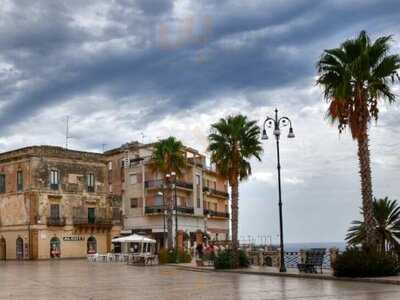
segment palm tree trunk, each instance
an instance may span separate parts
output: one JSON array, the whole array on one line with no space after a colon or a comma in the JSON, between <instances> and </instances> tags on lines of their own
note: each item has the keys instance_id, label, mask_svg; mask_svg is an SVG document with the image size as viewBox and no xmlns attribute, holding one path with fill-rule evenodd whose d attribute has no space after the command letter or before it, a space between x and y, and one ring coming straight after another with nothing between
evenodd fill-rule
<instances>
[{"instance_id":1,"label":"palm tree trunk","mask_svg":"<svg viewBox=\"0 0 400 300\"><path fill-rule=\"evenodd\" d=\"M364 132L359 136L358 141L358 154L360 170L362 199L364 220L365 224L366 235L366 239L364 247L371 249L376 247L376 242L375 221L373 211L373 201L372 186L371 173L370 160L369 141L368 134L366 126Z\"/></svg>"},{"instance_id":2,"label":"palm tree trunk","mask_svg":"<svg viewBox=\"0 0 400 300\"><path fill-rule=\"evenodd\" d=\"M172 205L172 190L169 190L167 193L167 200L168 198L167 205L168 209L167 210L167 241L168 249L173 249L173 224Z\"/></svg>"},{"instance_id":3,"label":"palm tree trunk","mask_svg":"<svg viewBox=\"0 0 400 300\"><path fill-rule=\"evenodd\" d=\"M173 228L173 223L172 210L170 209L168 209L167 222L167 233L168 237L167 241L168 245L168 249L173 249L173 238L172 234Z\"/></svg>"},{"instance_id":4,"label":"palm tree trunk","mask_svg":"<svg viewBox=\"0 0 400 300\"><path fill-rule=\"evenodd\" d=\"M239 211L238 202L239 197L238 184L238 179L236 178L232 180L231 185L231 211L232 217L231 215L232 229L232 247L234 255L234 263L237 267L238 263L238 257L237 252L239 247L238 234L238 209Z\"/></svg>"}]
</instances>

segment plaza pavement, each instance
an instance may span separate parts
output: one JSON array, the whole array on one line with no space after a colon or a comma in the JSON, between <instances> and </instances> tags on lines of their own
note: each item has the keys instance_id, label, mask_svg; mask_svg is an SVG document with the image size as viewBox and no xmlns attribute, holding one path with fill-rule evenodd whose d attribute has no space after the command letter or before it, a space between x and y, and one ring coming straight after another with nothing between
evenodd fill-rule
<instances>
[{"instance_id":1,"label":"plaza pavement","mask_svg":"<svg viewBox=\"0 0 400 300\"><path fill-rule=\"evenodd\" d=\"M193 261L192 263L182 264L174 264L178 269L190 271L215 272L234 273L252 275L258 275L296 278L311 279L325 280L344 281L387 284L398 285L400 286L400 276L395 276L372 278L340 278L334 277L331 270L323 269L323 273L312 274L306 273L300 273L297 268L288 268L286 273L281 273L279 272L278 268L273 267L257 266L251 266L248 268L243 269L223 270L216 270L211 266L204 266L198 267Z\"/></svg>"},{"instance_id":2,"label":"plaza pavement","mask_svg":"<svg viewBox=\"0 0 400 300\"><path fill-rule=\"evenodd\" d=\"M307 279L270 276L262 276L232 273L202 272L185 271L174 266L151 266L145 267L131 266L121 263L89 263L85 260L59 260L57 261L27 261L23 262L9 261L0 263L0 299L123 299L172 299L176 300L187 299L275 299L298 300L309 299L334 300L338 299L361 300L394 300L400 299L400 286L381 284Z\"/></svg>"}]
</instances>

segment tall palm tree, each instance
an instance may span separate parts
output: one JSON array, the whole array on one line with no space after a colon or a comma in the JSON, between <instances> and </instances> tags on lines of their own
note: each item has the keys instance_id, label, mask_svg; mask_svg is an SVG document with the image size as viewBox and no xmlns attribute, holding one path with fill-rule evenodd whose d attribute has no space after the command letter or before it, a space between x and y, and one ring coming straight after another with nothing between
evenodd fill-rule
<instances>
[{"instance_id":1,"label":"tall palm tree","mask_svg":"<svg viewBox=\"0 0 400 300\"><path fill-rule=\"evenodd\" d=\"M186 160L184 152L184 147L181 141L178 140L174 137L170 137L159 141L155 143L154 148L152 154L150 166L151 170L155 173L157 172L161 174L165 180L166 175L175 172L177 177L178 177L182 174L182 170L186 167ZM172 188L168 189L164 189L164 199L166 199L167 209L167 230L168 240L167 242L169 250L173 248L173 240L172 236L173 224L172 212L173 208L173 193Z\"/></svg>"},{"instance_id":2,"label":"tall palm tree","mask_svg":"<svg viewBox=\"0 0 400 300\"><path fill-rule=\"evenodd\" d=\"M316 83L324 88L324 95L329 104L328 115L333 121L338 123L339 133L349 126L353 138L358 142L358 155L360 170L363 213L366 231L365 247L375 247L375 222L373 214L373 199L371 175L368 127L370 120L378 120L378 104L380 100L387 99L390 104L397 100L389 85L399 79L398 70L400 66L400 57L396 55L389 55L391 36L384 36L377 39L372 43L366 32L362 31L357 38L348 40L341 44L339 48L330 49L324 51L317 65L319 76Z\"/></svg>"},{"instance_id":3,"label":"tall palm tree","mask_svg":"<svg viewBox=\"0 0 400 300\"><path fill-rule=\"evenodd\" d=\"M208 151L211 151L211 160L216 166L221 175L228 179L231 190L232 233L232 244L234 252L237 253L238 245L238 220L239 182L247 178L251 173L251 166L249 159L254 157L260 161L260 156L262 152L261 144L259 139L260 133L260 128L256 125L256 121L249 121L246 116L240 115L230 116L225 119L220 119L220 121L211 125L211 132L208 137L209 143Z\"/></svg>"},{"instance_id":4,"label":"tall palm tree","mask_svg":"<svg viewBox=\"0 0 400 300\"><path fill-rule=\"evenodd\" d=\"M378 242L379 248L383 251L391 250L400 248L400 208L398 205L396 200L391 200L387 197L379 199L374 198L373 207L374 216L377 223L376 236ZM348 244L356 246L362 244L366 238L365 223L362 221L352 221L353 226L349 228L346 238Z\"/></svg>"}]
</instances>

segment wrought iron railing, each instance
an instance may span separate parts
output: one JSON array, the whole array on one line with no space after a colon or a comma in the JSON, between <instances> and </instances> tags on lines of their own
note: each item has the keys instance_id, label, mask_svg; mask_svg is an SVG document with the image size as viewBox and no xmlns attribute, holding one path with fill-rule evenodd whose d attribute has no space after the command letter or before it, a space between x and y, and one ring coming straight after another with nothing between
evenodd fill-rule
<instances>
[{"instance_id":1,"label":"wrought iron railing","mask_svg":"<svg viewBox=\"0 0 400 300\"><path fill-rule=\"evenodd\" d=\"M87 218L83 217L73 217L73 224L76 225L112 225L112 218L102 217Z\"/></svg>"},{"instance_id":2,"label":"wrought iron railing","mask_svg":"<svg viewBox=\"0 0 400 300\"><path fill-rule=\"evenodd\" d=\"M164 181L162 180L147 180L149 181L145 181L145 187L148 188L162 188L164 183ZM179 187L187 189L193 189L193 183L180 180L177 180L176 182L176 186Z\"/></svg>"},{"instance_id":3,"label":"wrought iron railing","mask_svg":"<svg viewBox=\"0 0 400 300\"><path fill-rule=\"evenodd\" d=\"M225 191L222 191L218 190L205 186L204 185L203 190L204 192L208 192L212 195L214 195L224 197L228 197L229 195L229 193Z\"/></svg>"},{"instance_id":4,"label":"wrought iron railing","mask_svg":"<svg viewBox=\"0 0 400 300\"><path fill-rule=\"evenodd\" d=\"M204 209L204 215L209 215L211 217L216 217L229 218L229 213L224 212L220 212L208 209Z\"/></svg>"},{"instance_id":5,"label":"wrought iron railing","mask_svg":"<svg viewBox=\"0 0 400 300\"><path fill-rule=\"evenodd\" d=\"M285 264L287 268L297 268L298 263L302 263L301 256L301 252L285 252ZM331 269L331 256L329 252L330 251L326 251L323 260L322 269Z\"/></svg>"},{"instance_id":6,"label":"wrought iron railing","mask_svg":"<svg viewBox=\"0 0 400 300\"><path fill-rule=\"evenodd\" d=\"M65 217L47 217L47 225L50 226L65 226L66 222L65 221Z\"/></svg>"},{"instance_id":7,"label":"wrought iron railing","mask_svg":"<svg viewBox=\"0 0 400 300\"><path fill-rule=\"evenodd\" d=\"M148 214L164 214L162 213L168 209L164 206L146 206L145 209L145 213ZM177 209L178 213L189 214L194 214L194 208L192 207L178 207Z\"/></svg>"}]
</instances>

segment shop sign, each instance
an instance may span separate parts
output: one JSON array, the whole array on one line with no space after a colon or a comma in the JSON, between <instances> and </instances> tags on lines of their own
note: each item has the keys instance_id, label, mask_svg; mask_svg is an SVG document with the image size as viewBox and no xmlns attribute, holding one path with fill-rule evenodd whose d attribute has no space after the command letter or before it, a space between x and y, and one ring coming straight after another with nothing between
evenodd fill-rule
<instances>
[{"instance_id":1,"label":"shop sign","mask_svg":"<svg viewBox=\"0 0 400 300\"><path fill-rule=\"evenodd\" d=\"M64 236L63 239L63 241L84 241L85 239L85 237L83 236Z\"/></svg>"}]
</instances>

